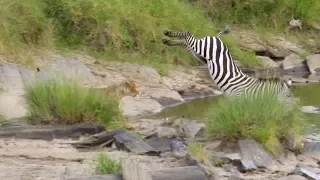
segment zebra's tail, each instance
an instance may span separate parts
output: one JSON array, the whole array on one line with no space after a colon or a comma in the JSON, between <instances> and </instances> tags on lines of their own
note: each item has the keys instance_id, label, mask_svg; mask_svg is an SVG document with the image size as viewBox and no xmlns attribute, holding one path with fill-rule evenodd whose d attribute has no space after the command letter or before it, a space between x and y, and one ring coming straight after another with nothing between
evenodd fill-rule
<instances>
[{"instance_id":1,"label":"zebra's tail","mask_svg":"<svg viewBox=\"0 0 320 180\"><path fill-rule=\"evenodd\" d=\"M228 34L231 30L230 26L228 25L226 25L224 29L223 29L218 33L216 37L218 37L218 38L223 34Z\"/></svg>"}]
</instances>

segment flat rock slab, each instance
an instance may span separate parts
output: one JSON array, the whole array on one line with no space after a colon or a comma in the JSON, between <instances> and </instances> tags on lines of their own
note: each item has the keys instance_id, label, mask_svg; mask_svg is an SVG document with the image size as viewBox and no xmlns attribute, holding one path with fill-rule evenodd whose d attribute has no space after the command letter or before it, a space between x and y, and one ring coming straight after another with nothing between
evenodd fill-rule
<instances>
[{"instance_id":1,"label":"flat rock slab","mask_svg":"<svg viewBox=\"0 0 320 180\"><path fill-rule=\"evenodd\" d=\"M144 140L157 151L162 152L166 152L171 150L170 146L171 140L170 138L154 136L151 136Z\"/></svg>"},{"instance_id":2,"label":"flat rock slab","mask_svg":"<svg viewBox=\"0 0 320 180\"><path fill-rule=\"evenodd\" d=\"M205 174L199 167L195 166L186 166L184 167L179 167L167 169L164 169L152 172L151 175L152 180L175 180L206 180L206 178Z\"/></svg>"},{"instance_id":3,"label":"flat rock slab","mask_svg":"<svg viewBox=\"0 0 320 180\"><path fill-rule=\"evenodd\" d=\"M302 176L296 175L289 175L291 176L287 176L276 179L279 180L306 180L308 179Z\"/></svg>"},{"instance_id":4,"label":"flat rock slab","mask_svg":"<svg viewBox=\"0 0 320 180\"><path fill-rule=\"evenodd\" d=\"M124 180L205 180L206 178L205 173L197 166L187 166L181 167L171 166L167 164L160 163L156 157L151 160L147 161L143 159L138 159L134 157L130 157L123 160L122 163L123 170L122 171Z\"/></svg>"},{"instance_id":5,"label":"flat rock slab","mask_svg":"<svg viewBox=\"0 0 320 180\"><path fill-rule=\"evenodd\" d=\"M115 175L111 174L113 175L104 175L88 176L82 177L72 178L64 179L67 180L123 180L122 176L120 175Z\"/></svg>"},{"instance_id":6,"label":"flat rock slab","mask_svg":"<svg viewBox=\"0 0 320 180\"><path fill-rule=\"evenodd\" d=\"M60 180L70 178L84 177L96 175L95 167L96 159L102 152L108 154L111 158L120 159L128 156L128 153L116 151L107 153L105 149L101 149L93 151L80 151L72 147L71 143L75 142L69 139L65 140L60 139L56 139L52 141L37 140L19 139L0 139L0 180Z\"/></svg>"},{"instance_id":7,"label":"flat rock slab","mask_svg":"<svg viewBox=\"0 0 320 180\"><path fill-rule=\"evenodd\" d=\"M47 140L49 141L58 138L78 138L83 135L88 134L95 134L104 131L104 126L98 125L88 125L85 124L81 125L73 125L65 127L59 127L35 128L37 127L32 128L32 126L27 129L16 129L10 130L10 128L0 131L0 138L7 138L28 139L32 139Z\"/></svg>"},{"instance_id":8,"label":"flat rock slab","mask_svg":"<svg viewBox=\"0 0 320 180\"><path fill-rule=\"evenodd\" d=\"M302 175L308 178L309 179L316 180L320 180L320 172L318 168L316 169L319 171L317 171L313 168L309 167L306 165L302 164L298 164L295 170L295 174Z\"/></svg>"},{"instance_id":9,"label":"flat rock slab","mask_svg":"<svg viewBox=\"0 0 320 180\"><path fill-rule=\"evenodd\" d=\"M106 145L111 144L114 140L114 136L121 133L125 132L125 130L123 129L116 129L118 130L104 131L97 134L90 136L79 142L73 143L74 146L78 148L88 147L93 146L100 145L104 144ZM109 144L105 144L106 143L107 143Z\"/></svg>"},{"instance_id":10,"label":"flat rock slab","mask_svg":"<svg viewBox=\"0 0 320 180\"><path fill-rule=\"evenodd\" d=\"M131 152L138 154L158 155L159 155L159 152L139 138L132 134L126 131L123 132L118 134L114 136L115 142L116 147L119 149L124 149Z\"/></svg>"},{"instance_id":11,"label":"flat rock slab","mask_svg":"<svg viewBox=\"0 0 320 180\"><path fill-rule=\"evenodd\" d=\"M273 168L276 164L271 155L264 149L262 145L256 142L255 140L251 139L243 139L245 140L240 140L238 141L238 145L240 149L241 159L242 157L241 161L243 165L249 165L247 166L252 167L256 166L260 168L269 168L267 169Z\"/></svg>"}]
</instances>

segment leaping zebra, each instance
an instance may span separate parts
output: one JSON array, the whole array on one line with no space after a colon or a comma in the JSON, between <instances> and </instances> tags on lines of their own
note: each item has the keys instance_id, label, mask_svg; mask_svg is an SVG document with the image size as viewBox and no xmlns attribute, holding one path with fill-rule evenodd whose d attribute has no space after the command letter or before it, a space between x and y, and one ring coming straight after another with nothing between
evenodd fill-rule
<instances>
[{"instance_id":1,"label":"leaping zebra","mask_svg":"<svg viewBox=\"0 0 320 180\"><path fill-rule=\"evenodd\" d=\"M213 81L223 93L230 97L239 96L245 93L246 95L255 94L260 90L264 91L269 91L278 97L279 102L292 105L295 101L290 90L290 87L292 83L291 78L286 81L278 79L266 79L250 77L241 71L234 62L227 46L222 41L220 38L221 35L229 31L229 28L225 28L219 32L217 36L207 36L201 39L196 39L191 32L175 32L168 30L164 30L163 33L165 36L182 38L179 40L174 40L162 39L162 43L169 46L183 46L194 56L203 63L207 64L209 72Z\"/></svg>"}]
</instances>

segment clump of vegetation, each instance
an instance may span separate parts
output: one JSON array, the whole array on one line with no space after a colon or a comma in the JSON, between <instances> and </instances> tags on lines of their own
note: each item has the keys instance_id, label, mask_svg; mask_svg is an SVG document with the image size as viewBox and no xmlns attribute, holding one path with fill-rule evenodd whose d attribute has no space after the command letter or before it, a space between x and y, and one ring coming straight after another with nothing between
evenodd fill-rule
<instances>
[{"instance_id":1,"label":"clump of vegetation","mask_svg":"<svg viewBox=\"0 0 320 180\"><path fill-rule=\"evenodd\" d=\"M299 137L302 133L304 125L304 116L297 105L294 108L289 110L287 107L279 103L276 97L268 94L270 93L263 93L265 94L260 94L256 97L243 97L221 100L211 108L208 114L208 120L206 123L207 127L206 132L209 138L212 137L218 137L227 140L235 140L247 137L253 138L264 145L266 149L274 153L278 151L275 148L279 142L283 141L291 135Z\"/></svg>"},{"instance_id":2,"label":"clump of vegetation","mask_svg":"<svg viewBox=\"0 0 320 180\"><path fill-rule=\"evenodd\" d=\"M59 76L58 75L46 80L37 80L34 82L27 85L26 92L26 100L31 119L41 119L45 121L54 122L58 121L66 123L95 122L102 123L107 125L113 122L117 121L117 117L120 117L120 112L118 107L119 101L99 91L93 90L85 87L75 78L63 75Z\"/></svg>"},{"instance_id":3,"label":"clump of vegetation","mask_svg":"<svg viewBox=\"0 0 320 180\"><path fill-rule=\"evenodd\" d=\"M0 114L0 125L7 120L6 116Z\"/></svg>"},{"instance_id":4,"label":"clump of vegetation","mask_svg":"<svg viewBox=\"0 0 320 180\"><path fill-rule=\"evenodd\" d=\"M198 0L194 2L203 8L207 12L208 16L212 18L216 23L221 23L242 24L251 25L251 27L262 27L282 30L288 26L289 22L293 17L297 17L305 24L311 24L315 22L320 22L319 14L320 10L320 1L316 0L284 0L270 1L268 0L254 1L230 0L221 1L219 0Z\"/></svg>"},{"instance_id":5,"label":"clump of vegetation","mask_svg":"<svg viewBox=\"0 0 320 180\"><path fill-rule=\"evenodd\" d=\"M161 43L163 36L162 31L165 29L180 31L191 31L198 37L210 35L214 35L224 27L224 23L219 27L210 21L200 8L196 7L189 3L178 0L165 1L147 0L130 1L124 0L30 0L20 1L2 0L0 3L0 53L9 55L21 53L25 54L24 50L37 49L41 48L50 49L72 50L74 49L87 51L96 56L108 60L112 60L132 62L149 65L160 70L164 75L170 64L194 65L199 63L184 48L169 48ZM227 44L233 49L233 56L241 61L245 66L246 62L252 63L253 59L247 61L248 57L247 52L240 50L237 44L230 39Z\"/></svg>"},{"instance_id":6,"label":"clump of vegetation","mask_svg":"<svg viewBox=\"0 0 320 180\"><path fill-rule=\"evenodd\" d=\"M116 174L121 172L122 166L121 168L121 163L120 161L111 159L107 154L103 153L101 153L98 157L96 161L96 172L99 174Z\"/></svg>"},{"instance_id":7,"label":"clump of vegetation","mask_svg":"<svg viewBox=\"0 0 320 180\"><path fill-rule=\"evenodd\" d=\"M189 143L188 146L188 151L190 154L191 155L196 158L199 162L204 163L209 160L209 155L207 151L203 148L203 145L196 143Z\"/></svg>"}]
</instances>

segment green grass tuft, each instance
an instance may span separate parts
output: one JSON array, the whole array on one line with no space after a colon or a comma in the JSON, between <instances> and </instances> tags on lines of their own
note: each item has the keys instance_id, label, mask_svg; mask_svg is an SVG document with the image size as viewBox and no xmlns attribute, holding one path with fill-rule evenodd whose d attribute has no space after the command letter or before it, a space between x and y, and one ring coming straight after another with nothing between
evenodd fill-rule
<instances>
[{"instance_id":1,"label":"green grass tuft","mask_svg":"<svg viewBox=\"0 0 320 180\"><path fill-rule=\"evenodd\" d=\"M188 152L200 162L203 163L207 162L209 158L209 154L203 147L203 145L196 143L189 143L188 146Z\"/></svg>"},{"instance_id":2,"label":"green grass tuft","mask_svg":"<svg viewBox=\"0 0 320 180\"><path fill-rule=\"evenodd\" d=\"M111 159L107 154L103 153L101 153L98 157L96 161L96 172L99 174L116 174L121 172L122 166L121 168L121 163L120 161Z\"/></svg>"},{"instance_id":3,"label":"green grass tuft","mask_svg":"<svg viewBox=\"0 0 320 180\"><path fill-rule=\"evenodd\" d=\"M301 136L304 125L304 116L298 106L290 110L289 110L283 105L278 103L276 97L268 95L268 92L263 95L260 95L255 98L243 97L221 100L211 108L208 114L208 120L206 123L207 127L206 132L208 137L217 137L229 140L235 140L248 137L253 138L264 145L270 152L276 152L275 146L281 141L286 139L290 135Z\"/></svg>"},{"instance_id":4,"label":"green grass tuft","mask_svg":"<svg viewBox=\"0 0 320 180\"><path fill-rule=\"evenodd\" d=\"M37 119L39 118L45 121L54 122L56 121L68 123L91 122L95 122L102 123L106 125L110 124L112 122L116 121L119 116L118 100L112 98L107 96L101 92L95 91L85 87L75 78L64 76L56 76L46 80L38 80L33 83L28 84L26 90L26 100L30 114L32 119Z\"/></svg>"}]
</instances>

